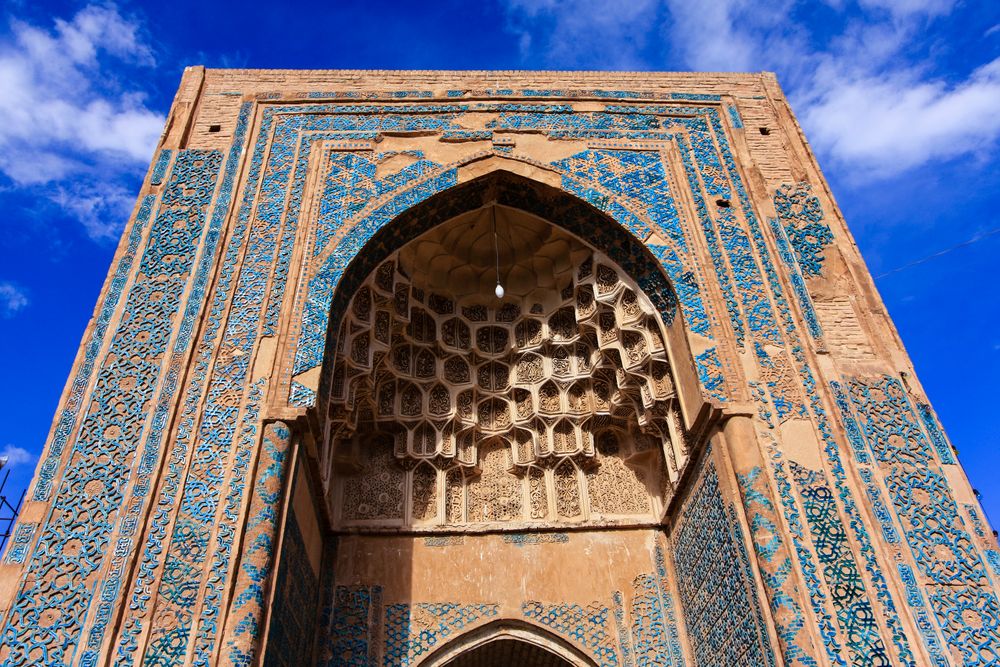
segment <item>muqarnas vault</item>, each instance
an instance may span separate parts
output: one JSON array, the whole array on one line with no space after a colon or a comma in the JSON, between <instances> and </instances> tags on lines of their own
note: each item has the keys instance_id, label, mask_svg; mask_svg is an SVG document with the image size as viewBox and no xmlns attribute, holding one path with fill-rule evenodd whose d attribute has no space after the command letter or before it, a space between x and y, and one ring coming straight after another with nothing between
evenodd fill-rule
<instances>
[{"instance_id":1,"label":"muqarnas vault","mask_svg":"<svg viewBox=\"0 0 1000 667\"><path fill-rule=\"evenodd\" d=\"M409 665L413 666L1000 665L1000 550L773 75L456 72L249 71L188 68L78 356L0 577L3 665Z\"/></svg>"}]
</instances>

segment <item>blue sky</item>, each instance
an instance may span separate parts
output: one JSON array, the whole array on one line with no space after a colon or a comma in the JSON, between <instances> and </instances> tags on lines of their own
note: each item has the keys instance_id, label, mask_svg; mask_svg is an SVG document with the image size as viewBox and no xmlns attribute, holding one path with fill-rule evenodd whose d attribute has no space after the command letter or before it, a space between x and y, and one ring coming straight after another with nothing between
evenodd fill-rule
<instances>
[{"instance_id":1,"label":"blue sky","mask_svg":"<svg viewBox=\"0 0 1000 667\"><path fill-rule=\"evenodd\" d=\"M812 1L684 0L495 0L428 3L331 2L325 3L246 2L235 4L184 1L96 4L7 1L0 23L0 345L0 402L6 410L0 429L0 452L10 455L13 486L26 486L45 440L64 383L184 67L490 69L607 69L777 72L859 244L920 377L994 523L1000 525L1000 436L995 425L1000 397L1000 301L993 272L1000 254L1000 157L1000 3L995 1L909 0Z\"/></svg>"}]
</instances>

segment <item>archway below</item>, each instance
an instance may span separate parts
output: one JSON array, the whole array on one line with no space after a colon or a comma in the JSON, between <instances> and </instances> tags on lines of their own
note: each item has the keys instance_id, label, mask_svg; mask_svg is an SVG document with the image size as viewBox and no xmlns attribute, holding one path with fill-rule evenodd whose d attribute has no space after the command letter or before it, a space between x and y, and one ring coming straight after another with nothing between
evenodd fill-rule
<instances>
[{"instance_id":1,"label":"archway below","mask_svg":"<svg viewBox=\"0 0 1000 667\"><path fill-rule=\"evenodd\" d=\"M527 667L567 667L573 665L559 656L539 646L517 639L497 639L462 653L453 659L445 663L445 667L505 667L513 665L521 665Z\"/></svg>"},{"instance_id":2,"label":"archway below","mask_svg":"<svg viewBox=\"0 0 1000 667\"><path fill-rule=\"evenodd\" d=\"M565 640L535 626L506 620L491 623L456 638L433 653L420 663L422 667L505 667L513 665L528 667L594 667L594 662Z\"/></svg>"}]
</instances>

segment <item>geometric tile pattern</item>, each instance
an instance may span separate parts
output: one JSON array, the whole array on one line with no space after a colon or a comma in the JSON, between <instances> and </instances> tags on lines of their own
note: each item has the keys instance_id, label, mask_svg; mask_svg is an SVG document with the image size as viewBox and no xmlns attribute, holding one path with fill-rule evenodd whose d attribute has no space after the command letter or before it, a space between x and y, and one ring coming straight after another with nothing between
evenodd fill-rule
<instances>
[{"instance_id":1,"label":"geometric tile pattern","mask_svg":"<svg viewBox=\"0 0 1000 667\"><path fill-rule=\"evenodd\" d=\"M916 407L918 411L932 443L940 459L941 463L946 464L953 464L956 462L952 449L946 439L929 404L925 403L917 403Z\"/></svg>"},{"instance_id":2,"label":"geometric tile pattern","mask_svg":"<svg viewBox=\"0 0 1000 667\"><path fill-rule=\"evenodd\" d=\"M978 504L966 503L962 505L971 520L973 531L978 539L979 543L986 552L988 561L993 565L995 575L1000 576L1000 571L996 567L996 561L995 557L998 552L997 536L988 528L981 515L981 509Z\"/></svg>"},{"instance_id":3,"label":"geometric tile pattern","mask_svg":"<svg viewBox=\"0 0 1000 667\"><path fill-rule=\"evenodd\" d=\"M930 656L932 663L937 667L947 667L950 663L945 656L944 648L926 607L924 596L921 591L912 568L906 564L900 563L896 566L905 587L907 602L910 606L918 629Z\"/></svg>"},{"instance_id":4,"label":"geometric tile pattern","mask_svg":"<svg viewBox=\"0 0 1000 667\"><path fill-rule=\"evenodd\" d=\"M799 664L813 667L818 663L811 654L813 649L802 610L799 604L800 594L794 580L794 567L790 557L783 548L776 510L769 496L762 467L755 467L746 474L736 474L748 513L749 526L762 577L766 586L777 633L782 645L782 654L788 664Z\"/></svg>"},{"instance_id":5,"label":"geometric tile pattern","mask_svg":"<svg viewBox=\"0 0 1000 667\"><path fill-rule=\"evenodd\" d=\"M612 596L612 600L614 607L613 612L619 647L621 652L621 661L622 667L635 667L635 662L633 659L633 650L632 645L633 639L630 635L626 626L624 606L624 597L620 591L615 591Z\"/></svg>"},{"instance_id":6,"label":"geometric tile pattern","mask_svg":"<svg viewBox=\"0 0 1000 667\"><path fill-rule=\"evenodd\" d=\"M406 666L416 664L424 654L430 653L438 644L444 644L449 637L460 634L463 629L495 617L498 612L498 606L494 604L417 603L412 605L404 604L392 604L385 607L385 643L383 661L385 667Z\"/></svg>"},{"instance_id":7,"label":"geometric tile pattern","mask_svg":"<svg viewBox=\"0 0 1000 667\"><path fill-rule=\"evenodd\" d=\"M217 353L205 382L199 422L192 426L186 473L177 491L177 508L172 527L166 529L169 558L183 560L181 579L172 583L175 587L192 588L194 604L173 602L169 595L158 594L157 613L152 619L146 662L156 660L158 648L190 643L192 665L206 667L214 656L228 583L234 569L233 540L241 520L240 511L248 491L247 476L252 455L258 445L256 412L243 409L256 403L250 397L264 388L251 379L251 353L259 339L273 280L272 272L281 266L283 228L273 223L271 207L266 199L260 201L255 215L250 216L256 196L245 190L227 252L234 248L232 273L217 280L213 297L219 297L220 312L209 311L218 318L219 328L204 329ZM285 169L291 157L273 153L269 169ZM241 140L238 127L225 178L230 178L229 166ZM246 177L252 183L261 175L252 162ZM197 549L187 549L191 543L199 545Z\"/></svg>"},{"instance_id":8,"label":"geometric tile pattern","mask_svg":"<svg viewBox=\"0 0 1000 667\"><path fill-rule=\"evenodd\" d=\"M821 394L817 389L816 377L807 360L798 324L785 295L786 289L775 268L773 259L755 215L747 207L749 199L741 183L734 159L723 134L716 131L722 157L746 216L757 253L780 316L783 334L788 340L786 353L804 392L809 415L822 442L822 447L829 464L827 471L836 489L835 497L844 511L864 564L864 573L871 583L882 611L880 615L891 635L898 660L904 664L915 664L881 565L876 558L874 548L854 499L854 494L840 458L840 445L833 433ZM832 648L837 642L827 621L827 611L819 611L828 594L822 590L823 586L811 573L809 547L800 541L794 529L792 533L816 616L830 658L836 664L842 660ZM792 527L800 522L790 486L784 483L787 492L781 492L785 518ZM791 257L791 250L781 251L782 233L773 233L786 266L796 263ZM820 329L809 322L809 308L801 304L807 329L814 338L820 336ZM771 471L778 481L782 478L777 461ZM709 115L713 127L718 128L717 118ZM803 287L801 296L808 296ZM793 291L797 281L793 278Z\"/></svg>"},{"instance_id":9,"label":"geometric tile pattern","mask_svg":"<svg viewBox=\"0 0 1000 667\"><path fill-rule=\"evenodd\" d=\"M829 595L820 578L816 556L808 544L802 520L802 514L797 504L793 488L787 474L787 463L783 459L773 442L769 446L773 474L775 479L793 543L800 565L800 572L805 582L812 610L812 618L817 625L824 648L831 664L846 665L842 644L842 640L833 624L833 617L829 608Z\"/></svg>"},{"instance_id":10,"label":"geometric tile pattern","mask_svg":"<svg viewBox=\"0 0 1000 667\"><path fill-rule=\"evenodd\" d=\"M867 596L862 578L852 553L830 489L822 480L822 475L791 462L790 468L799 490L805 510L805 517L810 529L823 574L832 593L838 621L845 636L851 661L855 663L878 664L892 664L880 635L871 604Z\"/></svg>"},{"instance_id":11,"label":"geometric tile pattern","mask_svg":"<svg viewBox=\"0 0 1000 667\"><path fill-rule=\"evenodd\" d=\"M756 588L751 577L741 529L721 496L715 464L709 461L702 470L694 490L682 511L673 542L673 553L678 589L683 607L688 637L697 665L722 664L775 665L775 658L757 600Z\"/></svg>"},{"instance_id":12,"label":"geometric tile pattern","mask_svg":"<svg viewBox=\"0 0 1000 667\"><path fill-rule=\"evenodd\" d=\"M666 552L662 544L658 542L654 548L655 576L665 616L665 622L667 633L666 639L670 653L672 663L677 667L683 667L685 663L684 650L682 646L680 636L681 632L673 592L676 588L668 577Z\"/></svg>"},{"instance_id":13,"label":"geometric tile pattern","mask_svg":"<svg viewBox=\"0 0 1000 667\"><path fill-rule=\"evenodd\" d=\"M653 575L643 574L636 578L633 585L633 599L631 609L632 624L631 628L636 667L651 667L672 665L672 657L669 648L665 617L657 582Z\"/></svg>"},{"instance_id":14,"label":"geometric tile pattern","mask_svg":"<svg viewBox=\"0 0 1000 667\"><path fill-rule=\"evenodd\" d=\"M270 619L268 638L268 649L263 661L263 667L294 667L313 663L313 645L315 640L317 619L319 615L319 581L309 560L294 509L289 508L283 539L281 561L275 581L275 593ZM253 662L241 663L250 666Z\"/></svg>"},{"instance_id":15,"label":"geometric tile pattern","mask_svg":"<svg viewBox=\"0 0 1000 667\"><path fill-rule=\"evenodd\" d=\"M777 245L779 257L786 266L791 284L810 335L816 339L822 338L823 333L804 279L822 276L823 252L825 247L835 242L832 232L824 221L822 207L818 198L812 194L808 183L784 184L774 192L773 201L778 217L767 220Z\"/></svg>"},{"instance_id":16,"label":"geometric tile pattern","mask_svg":"<svg viewBox=\"0 0 1000 667\"><path fill-rule=\"evenodd\" d=\"M116 665L133 665L138 657L138 642L155 601L156 589L166 566L168 533L175 515L184 475L192 449L192 442L200 415L209 372L216 353L215 347L228 304L247 225L238 223L232 230L206 311L207 315L191 363L189 381L185 389L173 441L163 467L163 478L156 494L156 510L152 515L137 574L131 584L128 596L128 612L123 621L116 648ZM252 103L243 103L240 108L232 143L227 156L220 187L206 234L206 245L186 309L185 320L192 319L199 314L199 295L209 296L209 277L217 262L216 249L222 241L223 225L228 215L240 166ZM186 323L182 330L191 338L192 324ZM247 416L254 414L252 405L247 405ZM252 400L256 394L252 391L249 396Z\"/></svg>"},{"instance_id":17,"label":"geometric tile pattern","mask_svg":"<svg viewBox=\"0 0 1000 667\"><path fill-rule=\"evenodd\" d=\"M619 663L612 630L610 624L611 611L598 602L593 602L585 607L577 604L546 604L532 601L522 604L522 614L528 619L538 623L582 646L592 655L599 667L617 667Z\"/></svg>"},{"instance_id":18,"label":"geometric tile pattern","mask_svg":"<svg viewBox=\"0 0 1000 667\"><path fill-rule=\"evenodd\" d=\"M789 280L805 321L806 327L813 339L821 338L823 334L814 305L803 276L803 272L792 247L785 229L777 218L769 218L768 226L777 245L778 255L788 272Z\"/></svg>"},{"instance_id":19,"label":"geometric tile pattern","mask_svg":"<svg viewBox=\"0 0 1000 667\"><path fill-rule=\"evenodd\" d=\"M774 199L775 207L789 241L794 251L803 276L808 278L822 276L823 248L835 241L832 232L827 224L823 222L823 212L819 199L811 193L811 188L806 182L793 185L784 185L775 192Z\"/></svg>"},{"instance_id":20,"label":"geometric tile pattern","mask_svg":"<svg viewBox=\"0 0 1000 667\"><path fill-rule=\"evenodd\" d=\"M327 634L330 647L330 653L322 657L320 663L332 666L355 667L365 667L376 664L372 630L378 622L378 615L381 611L381 587L353 586L336 586L332 623Z\"/></svg>"},{"instance_id":21,"label":"geometric tile pattern","mask_svg":"<svg viewBox=\"0 0 1000 667\"><path fill-rule=\"evenodd\" d=\"M182 151L176 157L139 263L139 278L127 292L124 311L96 377L79 431L62 475L51 515L43 526L29 563L30 577L23 583L1 634L10 660L60 665L70 663L79 633L88 620L94 625L80 660L94 662L124 575L124 556L132 551L133 536L123 534L118 542L113 542L121 512L141 508L144 498L133 499L133 509L125 502L135 475L151 475L159 454L160 425L155 423L147 430L148 406L156 401L167 355L174 337L174 328L160 323L172 321L185 305L181 298L190 281L221 162L221 154L214 151ZM98 619L87 619L87 612L95 595L103 600ZM117 565L109 571L104 554L117 551ZM133 470L137 454L144 470ZM150 449L139 448L146 441Z\"/></svg>"},{"instance_id":22,"label":"geometric tile pattern","mask_svg":"<svg viewBox=\"0 0 1000 667\"><path fill-rule=\"evenodd\" d=\"M235 588L236 592L229 613L229 623L236 623L223 645L229 662L219 664L251 665L257 654L263 613L269 591L269 576L273 567L281 509L280 502L285 490L284 481L288 468L286 460L291 434L289 427L284 422L275 422L267 425L264 429L258 475L248 512L249 517L243 540L244 547L240 558L241 562ZM295 520L292 512L289 520Z\"/></svg>"},{"instance_id":23,"label":"geometric tile pattern","mask_svg":"<svg viewBox=\"0 0 1000 667\"><path fill-rule=\"evenodd\" d=\"M925 432L902 383L893 376L855 378L846 383L851 404L910 548L921 583L926 587L931 608L953 656L966 665L1000 664L1000 605L980 555L953 498L947 481L938 465L931 439Z\"/></svg>"},{"instance_id":24,"label":"geometric tile pattern","mask_svg":"<svg viewBox=\"0 0 1000 667\"><path fill-rule=\"evenodd\" d=\"M6 553L4 557L4 562L11 564L24 564L27 552L35 532L39 524L24 522L17 525L7 547Z\"/></svg>"},{"instance_id":25,"label":"geometric tile pattern","mask_svg":"<svg viewBox=\"0 0 1000 667\"><path fill-rule=\"evenodd\" d=\"M166 173L174 151L167 149L161 149L158 153L155 161L152 166L150 176L150 185L161 185L166 177Z\"/></svg>"}]
</instances>

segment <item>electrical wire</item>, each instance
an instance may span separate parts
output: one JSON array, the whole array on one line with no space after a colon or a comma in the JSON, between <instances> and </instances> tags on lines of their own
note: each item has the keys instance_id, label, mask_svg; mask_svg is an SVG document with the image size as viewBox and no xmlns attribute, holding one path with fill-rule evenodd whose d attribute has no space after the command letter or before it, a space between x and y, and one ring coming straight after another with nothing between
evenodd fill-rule
<instances>
[{"instance_id":1,"label":"electrical wire","mask_svg":"<svg viewBox=\"0 0 1000 667\"><path fill-rule=\"evenodd\" d=\"M958 249L972 245L988 237L996 234L1000 234L1000 226L976 235L969 239L944 249L918 259L880 274L874 277L877 280L927 262L931 260L954 251Z\"/></svg>"}]
</instances>

